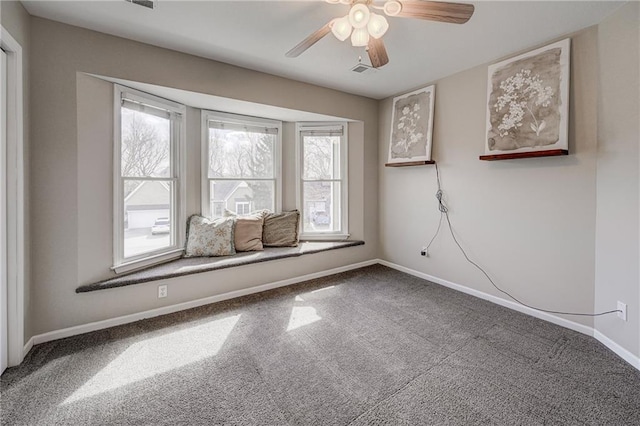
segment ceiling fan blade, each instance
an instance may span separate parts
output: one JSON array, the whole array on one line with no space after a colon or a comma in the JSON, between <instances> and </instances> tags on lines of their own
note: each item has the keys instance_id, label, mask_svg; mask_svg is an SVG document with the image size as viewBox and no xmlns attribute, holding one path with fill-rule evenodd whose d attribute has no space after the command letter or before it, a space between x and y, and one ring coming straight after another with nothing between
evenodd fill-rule
<instances>
[{"instance_id":1,"label":"ceiling fan blade","mask_svg":"<svg viewBox=\"0 0 640 426\"><path fill-rule=\"evenodd\" d=\"M373 68L378 68L383 66L389 62L389 59L383 42L381 38L377 39L370 37L367 51Z\"/></svg>"},{"instance_id":2,"label":"ceiling fan blade","mask_svg":"<svg viewBox=\"0 0 640 426\"><path fill-rule=\"evenodd\" d=\"M330 32L331 32L331 25L333 24L333 20L316 31L310 35L284 55L291 58L297 57L316 43Z\"/></svg>"},{"instance_id":3,"label":"ceiling fan blade","mask_svg":"<svg viewBox=\"0 0 640 426\"><path fill-rule=\"evenodd\" d=\"M401 0L402 9L396 16L401 17L422 19L450 23L462 24L467 22L473 14L475 7L471 4L453 3L434 1L412 0Z\"/></svg>"}]
</instances>

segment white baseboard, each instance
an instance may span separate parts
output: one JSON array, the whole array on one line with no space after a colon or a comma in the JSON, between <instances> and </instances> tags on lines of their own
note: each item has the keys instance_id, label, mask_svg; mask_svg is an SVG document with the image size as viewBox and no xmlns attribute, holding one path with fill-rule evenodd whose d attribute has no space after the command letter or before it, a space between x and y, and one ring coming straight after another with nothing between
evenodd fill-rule
<instances>
[{"instance_id":1,"label":"white baseboard","mask_svg":"<svg viewBox=\"0 0 640 426\"><path fill-rule=\"evenodd\" d=\"M23 351L22 359L24 359L33 346L34 344L34 337L31 337L26 343L24 346Z\"/></svg>"},{"instance_id":2,"label":"white baseboard","mask_svg":"<svg viewBox=\"0 0 640 426\"><path fill-rule=\"evenodd\" d=\"M640 357L636 356L621 346L598 331L590 327L550 314L532 309L511 301L507 300L461 285L387 261L379 259L378 263L397 270L426 280L500 305L535 317L593 337L602 343L619 356L640 371Z\"/></svg>"},{"instance_id":3,"label":"white baseboard","mask_svg":"<svg viewBox=\"0 0 640 426\"><path fill-rule=\"evenodd\" d=\"M595 339L596 339L602 343L615 353L637 369L640 370L640 357L636 356L629 351L618 344L603 334L599 331L594 329L593 335Z\"/></svg>"},{"instance_id":4,"label":"white baseboard","mask_svg":"<svg viewBox=\"0 0 640 426\"><path fill-rule=\"evenodd\" d=\"M298 283L376 264L378 260L374 259L327 270L244 289L182 303L118 317L53 331L33 336L24 347L25 356L33 345L99 330L172 313L243 296Z\"/></svg>"}]
</instances>

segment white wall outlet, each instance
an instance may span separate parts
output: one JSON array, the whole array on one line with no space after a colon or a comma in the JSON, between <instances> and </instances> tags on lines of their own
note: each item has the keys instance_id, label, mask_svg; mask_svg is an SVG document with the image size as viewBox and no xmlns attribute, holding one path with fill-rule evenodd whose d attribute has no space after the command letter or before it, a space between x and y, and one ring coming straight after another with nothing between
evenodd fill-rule
<instances>
[{"instance_id":1,"label":"white wall outlet","mask_svg":"<svg viewBox=\"0 0 640 426\"><path fill-rule=\"evenodd\" d=\"M163 298L167 297L168 293L168 285L161 285L159 286L158 287L158 298Z\"/></svg>"},{"instance_id":2,"label":"white wall outlet","mask_svg":"<svg viewBox=\"0 0 640 426\"><path fill-rule=\"evenodd\" d=\"M627 321L627 306L624 302L618 301L617 303L617 307L618 313L617 311L617 316L624 321Z\"/></svg>"}]
</instances>

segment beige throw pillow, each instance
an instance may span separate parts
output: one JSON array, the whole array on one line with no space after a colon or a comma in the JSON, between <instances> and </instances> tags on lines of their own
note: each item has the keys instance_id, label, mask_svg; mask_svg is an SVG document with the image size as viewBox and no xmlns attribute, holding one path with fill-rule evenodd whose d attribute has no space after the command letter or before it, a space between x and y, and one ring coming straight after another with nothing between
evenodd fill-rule
<instances>
[{"instance_id":1,"label":"beige throw pillow","mask_svg":"<svg viewBox=\"0 0 640 426\"><path fill-rule=\"evenodd\" d=\"M248 215L238 216L234 213L228 210L225 210L225 216L230 217L235 217L235 226L234 239L235 249L238 251L263 251L263 246L262 239L264 218L264 214L262 211L254 212Z\"/></svg>"},{"instance_id":2,"label":"beige throw pillow","mask_svg":"<svg viewBox=\"0 0 640 426\"><path fill-rule=\"evenodd\" d=\"M225 218L209 219L198 215L194 215L189 218L187 233L187 241L185 253L185 257L203 257L232 255L236 253L234 246L234 218Z\"/></svg>"},{"instance_id":3,"label":"beige throw pillow","mask_svg":"<svg viewBox=\"0 0 640 426\"><path fill-rule=\"evenodd\" d=\"M292 211L277 213L272 213L267 215L264 220L263 236L263 245L269 247L292 247L298 245L299 229L299 224L300 214L297 209Z\"/></svg>"}]
</instances>

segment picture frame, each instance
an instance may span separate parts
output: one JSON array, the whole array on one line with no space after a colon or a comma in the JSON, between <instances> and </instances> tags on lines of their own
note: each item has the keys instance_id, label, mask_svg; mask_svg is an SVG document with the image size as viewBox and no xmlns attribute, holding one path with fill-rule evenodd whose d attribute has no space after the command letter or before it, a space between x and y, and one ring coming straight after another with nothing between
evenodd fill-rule
<instances>
[{"instance_id":1,"label":"picture frame","mask_svg":"<svg viewBox=\"0 0 640 426\"><path fill-rule=\"evenodd\" d=\"M397 165L404 163L431 162L431 156L434 108L435 86L432 85L395 97L393 101L389 149L388 164Z\"/></svg>"},{"instance_id":2,"label":"picture frame","mask_svg":"<svg viewBox=\"0 0 640 426\"><path fill-rule=\"evenodd\" d=\"M485 154L493 156L508 155L520 157L530 153L543 154L545 150L568 154L569 85L570 73L570 40L568 38L488 66Z\"/></svg>"}]
</instances>

